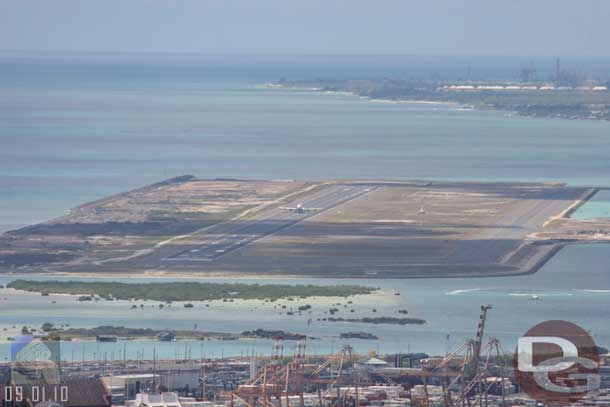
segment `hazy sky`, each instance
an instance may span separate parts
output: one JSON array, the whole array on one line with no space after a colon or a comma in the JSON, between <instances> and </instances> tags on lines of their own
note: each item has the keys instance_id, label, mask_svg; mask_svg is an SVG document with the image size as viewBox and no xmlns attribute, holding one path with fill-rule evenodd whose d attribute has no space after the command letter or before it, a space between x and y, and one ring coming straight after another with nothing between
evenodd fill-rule
<instances>
[{"instance_id":1,"label":"hazy sky","mask_svg":"<svg viewBox=\"0 0 610 407\"><path fill-rule=\"evenodd\" d=\"M610 56L610 1L605 0L35 0L0 0L0 50L160 51L216 53L366 54L473 55L575 55Z\"/></svg>"}]
</instances>

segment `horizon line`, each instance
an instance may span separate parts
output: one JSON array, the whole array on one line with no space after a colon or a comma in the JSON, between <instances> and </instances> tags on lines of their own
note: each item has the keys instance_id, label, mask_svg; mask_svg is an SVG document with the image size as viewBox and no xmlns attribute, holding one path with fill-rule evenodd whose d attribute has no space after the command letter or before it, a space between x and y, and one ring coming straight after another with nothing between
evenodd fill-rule
<instances>
[{"instance_id":1,"label":"horizon line","mask_svg":"<svg viewBox=\"0 0 610 407\"><path fill-rule=\"evenodd\" d=\"M14 53L19 54L37 53L38 54L80 54L103 55L165 55L188 56L214 56L237 57L253 56L266 57L407 57L430 58L569 58L610 58L610 55L553 55L549 54L545 55L508 55L486 54L425 54L403 53L302 53L280 52L243 52L221 53L198 51L123 51L97 50L40 50L18 49L0 49L0 54Z\"/></svg>"}]
</instances>

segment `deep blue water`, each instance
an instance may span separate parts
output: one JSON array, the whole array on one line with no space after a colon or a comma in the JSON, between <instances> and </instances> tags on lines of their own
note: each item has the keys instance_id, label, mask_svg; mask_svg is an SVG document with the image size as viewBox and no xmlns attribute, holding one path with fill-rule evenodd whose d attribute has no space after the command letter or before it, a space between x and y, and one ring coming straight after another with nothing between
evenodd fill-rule
<instances>
[{"instance_id":1,"label":"deep blue water","mask_svg":"<svg viewBox=\"0 0 610 407\"><path fill-rule=\"evenodd\" d=\"M201 177L284 178L420 178L566 181L575 184L608 184L610 177L610 123L509 117L500 112L467 112L444 106L378 103L351 96L264 88L263 83L280 78L422 76L431 71L442 71L446 77L459 77L466 62L462 59L398 57L230 57L88 54L4 54L0 56L0 229L35 222L64 214L71 207L91 199L183 173L192 173ZM480 74L504 77L517 72L523 59L477 59L474 64ZM602 60L590 66L610 66L610 61ZM551 64L552 60L541 60L540 65Z\"/></svg>"},{"instance_id":2,"label":"deep blue water","mask_svg":"<svg viewBox=\"0 0 610 407\"><path fill-rule=\"evenodd\" d=\"M418 178L475 180L533 181L550 180L580 185L608 185L610 180L610 123L510 117L501 112L462 111L451 106L382 103L345 95L265 88L263 84L283 76L288 78L418 76L435 69L446 77L463 75L465 60L396 58L382 59L311 57L228 57L93 55L60 55L0 54L0 231L58 216L79 203L179 174L192 173L200 177L285 178ZM541 319L569 319L592 331L604 346L610 344L607 321L610 314L610 252L607 246L577 246L561 252L537 275L512 278L383 282L402 291L405 306L414 314L430 321L425 327L385 327L382 342L361 344L361 350L377 345L388 351L409 349L442 352L472 334L480 303L492 302L496 307L489 331L509 343ZM67 306L55 311L39 301L18 301L0 317L2 325L70 321L76 325L109 323L190 328L194 321L230 331L261 327L303 330L303 321L288 321L271 314L262 322L249 315L230 321L214 316L165 318L157 313L135 318ZM478 75L510 76L524 61L479 61ZM226 347L235 347L234 354L248 349L236 343L210 347L217 356ZM311 333L335 335L338 328L315 325ZM335 346L333 340L312 344L324 349ZM268 350L268 342L247 345ZM531 294L541 295L541 301L531 301Z\"/></svg>"}]
</instances>

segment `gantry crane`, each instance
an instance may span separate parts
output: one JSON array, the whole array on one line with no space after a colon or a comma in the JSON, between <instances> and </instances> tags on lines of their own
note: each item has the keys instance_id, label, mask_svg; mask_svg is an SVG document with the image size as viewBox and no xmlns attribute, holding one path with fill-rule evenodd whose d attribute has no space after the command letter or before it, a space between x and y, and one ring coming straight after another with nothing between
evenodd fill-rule
<instances>
[{"instance_id":1,"label":"gantry crane","mask_svg":"<svg viewBox=\"0 0 610 407\"><path fill-rule=\"evenodd\" d=\"M305 365L305 354L306 344L304 339L297 342L293 359L289 362L282 365L283 359L283 347L281 339L277 339L273 349L271 361L263 366L248 382L227 393L230 407L233 407L235 399L239 400L248 407L256 407L260 405L267 407L292 407L294 403L290 400L290 396L298 396L300 407L304 406L303 394L305 385L314 383L319 388L324 386L324 391L318 390L319 405L322 406L323 400L329 397L335 389L336 395L335 401L330 405L336 405L342 401L353 386L343 373L346 362L352 360L354 356L351 347L345 345L339 353L330 357L319 365ZM347 388L342 388L342 384L348 384ZM329 375L322 375L328 371Z\"/></svg>"},{"instance_id":2,"label":"gantry crane","mask_svg":"<svg viewBox=\"0 0 610 407\"><path fill-rule=\"evenodd\" d=\"M481 407L487 406L487 400L489 392L496 382L485 382L490 376L491 369L493 365L493 358L501 364L499 375L502 399L502 405L505 405L505 391L504 387L506 374L502 359L503 354L500 343L496 338L490 338L484 349L483 342L487 313L492 307L484 304L481 308L480 318L475 338L464 343L459 351L465 350L463 361L460 366L460 374L454 378L444 390L441 397L444 406L453 406L457 404L465 406L477 405ZM483 349L485 358L481 358Z\"/></svg>"}]
</instances>

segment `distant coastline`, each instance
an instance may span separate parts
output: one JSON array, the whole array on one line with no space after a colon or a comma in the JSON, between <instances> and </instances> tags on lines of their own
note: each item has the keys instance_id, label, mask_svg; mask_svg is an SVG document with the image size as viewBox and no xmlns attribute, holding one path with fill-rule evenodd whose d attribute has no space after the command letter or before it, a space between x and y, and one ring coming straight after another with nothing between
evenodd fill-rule
<instances>
[{"instance_id":1,"label":"distant coastline","mask_svg":"<svg viewBox=\"0 0 610 407\"><path fill-rule=\"evenodd\" d=\"M523 116L555 118L578 120L599 120L610 121L610 92L606 86L597 85L585 86L554 86L547 84L528 85L506 84L446 84L424 81L384 80L345 80L317 79L315 80L291 81L281 80L275 83L266 83L267 88L275 88L296 89L323 93L352 95L372 101L392 103L432 104L457 106L465 110L495 110Z\"/></svg>"}]
</instances>

